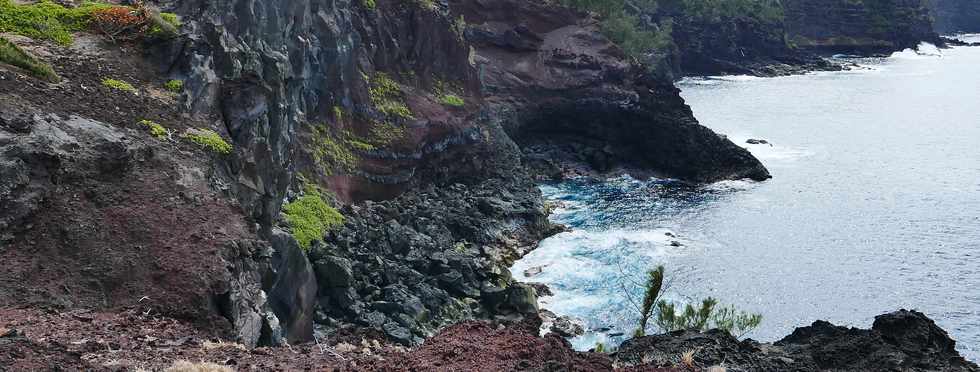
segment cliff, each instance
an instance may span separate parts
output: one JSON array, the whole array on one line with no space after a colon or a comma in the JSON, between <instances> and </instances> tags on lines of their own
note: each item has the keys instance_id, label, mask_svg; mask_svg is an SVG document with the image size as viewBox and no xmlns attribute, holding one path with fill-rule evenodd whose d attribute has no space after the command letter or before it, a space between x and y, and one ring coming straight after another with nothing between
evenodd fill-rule
<instances>
[{"instance_id":1,"label":"cliff","mask_svg":"<svg viewBox=\"0 0 980 372\"><path fill-rule=\"evenodd\" d=\"M118 310L136 306L148 312L195 322L249 347L311 341L316 327L322 336L353 328L372 329L403 344L417 344L446 324L472 318L519 318L537 313L534 291L509 277L508 265L555 231L533 178L578 172L656 174L698 183L737 178L768 179L768 171L744 149L698 124L671 83L651 77L598 32L593 20L584 14L539 3L467 0L443 4L429 2L205 1L183 0L159 4L179 17L180 34L164 37L139 33L155 12L148 8L109 8L96 26L62 38L67 44L12 35L14 43L50 66L63 82L47 82L13 66L1 69L0 205L13 213L2 216L1 306L51 306L67 311L79 309ZM3 3L22 16L22 5Z\"/></svg>"},{"instance_id":2,"label":"cliff","mask_svg":"<svg viewBox=\"0 0 980 372\"><path fill-rule=\"evenodd\" d=\"M907 48L915 48L922 41L942 45L932 25L932 18L924 0L788 0L783 2L785 9L786 30L791 43L802 49L819 53L839 53L865 55L886 53Z\"/></svg>"},{"instance_id":3,"label":"cliff","mask_svg":"<svg viewBox=\"0 0 980 372\"><path fill-rule=\"evenodd\" d=\"M654 54L665 54L666 64L676 76L713 75L737 75L774 76L803 73L815 70L839 70L840 66L794 47L787 41L783 7L780 3L752 2L740 2L741 6L719 7L703 2L657 1L653 7L641 2L632 6L642 16L644 28L650 30L669 30L673 45L666 50Z\"/></svg>"},{"instance_id":4,"label":"cliff","mask_svg":"<svg viewBox=\"0 0 980 372\"><path fill-rule=\"evenodd\" d=\"M947 34L959 32L972 33L980 32L980 2L965 0L928 0L928 4L933 15L936 31L943 34Z\"/></svg>"}]
</instances>

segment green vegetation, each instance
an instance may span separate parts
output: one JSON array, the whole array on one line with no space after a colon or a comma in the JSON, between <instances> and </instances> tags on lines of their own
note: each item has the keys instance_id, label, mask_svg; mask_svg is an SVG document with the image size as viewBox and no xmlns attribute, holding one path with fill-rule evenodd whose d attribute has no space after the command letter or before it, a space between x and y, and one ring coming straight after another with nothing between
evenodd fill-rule
<instances>
[{"instance_id":1,"label":"green vegetation","mask_svg":"<svg viewBox=\"0 0 980 372\"><path fill-rule=\"evenodd\" d=\"M182 80L178 80L174 79L176 80L170 80L165 83L164 86L168 91L175 93L180 93L183 91L184 83Z\"/></svg>"},{"instance_id":2,"label":"green vegetation","mask_svg":"<svg viewBox=\"0 0 980 372\"><path fill-rule=\"evenodd\" d=\"M151 135L158 139L163 140L167 139L169 137L167 129L161 125L155 122L148 120L142 120L138 123L148 128Z\"/></svg>"},{"instance_id":3,"label":"green vegetation","mask_svg":"<svg viewBox=\"0 0 980 372\"><path fill-rule=\"evenodd\" d=\"M398 83L393 80L386 74L382 72L378 72L369 80L370 86L369 92L371 101L378 110L388 117L415 119L411 111L404 102L404 96Z\"/></svg>"},{"instance_id":4,"label":"green vegetation","mask_svg":"<svg viewBox=\"0 0 980 372\"><path fill-rule=\"evenodd\" d=\"M404 129L393 124L387 123L373 123L369 132L365 137L356 136L348 131L334 131L325 125L313 125L312 132L311 156L318 167L328 174L333 170L350 171L356 167L359 159L356 152L372 151L388 145L404 136Z\"/></svg>"},{"instance_id":5,"label":"green vegetation","mask_svg":"<svg viewBox=\"0 0 980 372\"><path fill-rule=\"evenodd\" d=\"M449 106L457 107L461 107L465 105L464 100L458 96L454 94L445 94L441 96L440 100L442 104Z\"/></svg>"},{"instance_id":6,"label":"green vegetation","mask_svg":"<svg viewBox=\"0 0 980 372\"><path fill-rule=\"evenodd\" d=\"M233 148L232 145L227 142L215 131L208 129L189 129L182 137L212 152L223 155L230 154Z\"/></svg>"},{"instance_id":7,"label":"green vegetation","mask_svg":"<svg viewBox=\"0 0 980 372\"><path fill-rule=\"evenodd\" d=\"M362 3L364 7L372 11L376 9L376 0L362 0Z\"/></svg>"},{"instance_id":8,"label":"green vegetation","mask_svg":"<svg viewBox=\"0 0 980 372\"><path fill-rule=\"evenodd\" d=\"M344 171L349 171L355 168L357 164L357 158L343 138L339 139L332 133L330 129L323 125L314 125L312 129L312 138L311 155L316 165L329 175L332 170L338 169ZM348 133L340 133L346 138Z\"/></svg>"},{"instance_id":9,"label":"green vegetation","mask_svg":"<svg viewBox=\"0 0 980 372\"><path fill-rule=\"evenodd\" d=\"M641 311L640 324L638 328L635 332L635 337L639 337L644 335L655 304L659 298L664 282L664 266L660 265L655 269L648 272L648 279L645 285L645 293Z\"/></svg>"},{"instance_id":10,"label":"green vegetation","mask_svg":"<svg viewBox=\"0 0 980 372\"><path fill-rule=\"evenodd\" d=\"M107 87L113 89L133 93L138 93L135 87L129 83L124 81L119 80L110 78L106 78L102 80L102 84Z\"/></svg>"},{"instance_id":11,"label":"green vegetation","mask_svg":"<svg viewBox=\"0 0 980 372\"><path fill-rule=\"evenodd\" d=\"M764 22L779 22L783 20L784 16L783 6L779 0L658 0L661 6L677 9L684 14L697 19L716 22L726 18L742 18L753 19Z\"/></svg>"},{"instance_id":12,"label":"green vegetation","mask_svg":"<svg viewBox=\"0 0 980 372\"><path fill-rule=\"evenodd\" d=\"M672 44L671 34L671 28L662 26L659 30L647 30L643 29L637 16L626 12L626 0L560 0L563 5L586 11L594 12L600 15L602 19L600 26L603 33L612 41L621 47L626 54L640 61L646 61L646 55L656 50L664 50ZM638 4L642 9L656 9L656 0L641 0Z\"/></svg>"},{"instance_id":13,"label":"green vegetation","mask_svg":"<svg viewBox=\"0 0 980 372\"><path fill-rule=\"evenodd\" d=\"M691 304L685 304L683 311L678 311L676 304L663 300L659 300L664 286L665 275L663 265L648 272L648 278L644 286L645 293L640 314L640 325L633 335L637 337L645 335L648 322L656 310L655 322L662 332L668 332L686 329L703 331L713 328L721 329L737 337L741 337L761 325L762 318L761 314L754 314L736 310L733 306L719 307L716 299L709 297L702 300L700 306L695 307Z\"/></svg>"},{"instance_id":14,"label":"green vegetation","mask_svg":"<svg viewBox=\"0 0 980 372\"><path fill-rule=\"evenodd\" d=\"M147 12L150 25L148 32L148 35L155 37L167 37L175 35L182 24L176 14L163 12L156 14L152 12Z\"/></svg>"},{"instance_id":15,"label":"green vegetation","mask_svg":"<svg viewBox=\"0 0 980 372\"><path fill-rule=\"evenodd\" d=\"M55 82L59 81L60 79L51 66L35 58L5 38L0 38L0 63L4 63L24 69L33 76L43 79Z\"/></svg>"},{"instance_id":16,"label":"green vegetation","mask_svg":"<svg viewBox=\"0 0 980 372\"><path fill-rule=\"evenodd\" d=\"M309 249L314 240L322 239L323 234L331 228L342 224L344 220L342 215L325 201L320 190L308 183L304 188L304 194L295 200L283 206L285 218L291 229L293 235L303 249Z\"/></svg>"},{"instance_id":17,"label":"green vegetation","mask_svg":"<svg viewBox=\"0 0 980 372\"><path fill-rule=\"evenodd\" d=\"M77 8L67 8L48 0L44 0L37 3L24 5L15 4L12 0L0 0L0 32L9 32L37 39L51 40L63 45L70 45L73 41L72 33L83 30L89 27L94 11L114 7L113 5L90 2L85 2Z\"/></svg>"},{"instance_id":18,"label":"green vegetation","mask_svg":"<svg viewBox=\"0 0 980 372\"><path fill-rule=\"evenodd\" d=\"M628 10L625 0L558 0L564 5L598 14L601 18L600 28L604 34L628 55L640 61L656 65L667 55L666 51L676 47L672 36L677 17L696 20L707 23L718 22L723 19L752 19L763 22L780 22L783 18L783 8L779 0L637 0L630 2L645 14L656 15L652 25L642 25L635 10Z\"/></svg>"}]
</instances>

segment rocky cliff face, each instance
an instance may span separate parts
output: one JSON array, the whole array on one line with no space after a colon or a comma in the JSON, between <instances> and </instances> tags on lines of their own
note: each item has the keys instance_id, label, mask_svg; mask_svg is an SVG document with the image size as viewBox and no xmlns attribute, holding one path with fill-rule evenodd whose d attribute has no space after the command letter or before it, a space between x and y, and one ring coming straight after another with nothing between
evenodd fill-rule
<instances>
[{"instance_id":1,"label":"rocky cliff face","mask_svg":"<svg viewBox=\"0 0 980 372\"><path fill-rule=\"evenodd\" d=\"M836 70L841 68L823 59L792 47L787 40L782 6L762 7L770 13L767 17L760 9L741 12L723 13L700 12L687 6L682 2L664 1L653 9L635 8L644 21L643 25L648 29L659 29L669 24L674 47L668 50L667 61L675 76L744 74L758 76L778 76L816 70Z\"/></svg>"},{"instance_id":2,"label":"rocky cliff face","mask_svg":"<svg viewBox=\"0 0 980 372\"><path fill-rule=\"evenodd\" d=\"M967 0L927 0L934 19L936 31L944 34L962 32L973 33L980 32L980 2Z\"/></svg>"},{"instance_id":3,"label":"rocky cliff face","mask_svg":"<svg viewBox=\"0 0 980 372\"><path fill-rule=\"evenodd\" d=\"M767 179L768 171L745 150L698 124L670 82L650 77L600 34L589 16L541 3L498 0L437 2L367 1L180 1L159 3L182 17L180 37L117 48L95 35L83 35L69 48L23 38L14 41L53 64L67 83L46 84L5 66L0 71L0 207L13 213L1 215L0 306L28 305L104 309L134 308L214 325L247 346L310 341L316 326L326 334L354 327L375 329L399 343L417 343L445 324L468 318L518 319L537 310L534 291L510 278L507 266L557 229L551 225L533 177L630 171L704 182L736 178ZM304 184L332 192L347 222L303 249L280 214L284 204L301 196ZM212 128L233 144L230 154L212 154L181 138L185 131ZM132 82L132 91L114 90L101 82L108 77ZM179 95L159 89L170 78L185 82ZM166 132L150 137L142 119L158 121Z\"/></svg>"},{"instance_id":4,"label":"rocky cliff face","mask_svg":"<svg viewBox=\"0 0 980 372\"><path fill-rule=\"evenodd\" d=\"M302 1L285 4L244 0L224 3L185 1L173 5L188 21L189 39L176 47L175 71L188 79L188 107L196 116L218 118L237 146L226 170L234 194L260 226L260 236L272 242L288 274L315 272L315 283L305 273L280 290L266 286L271 304L289 339L308 339L314 317L328 332L352 325L375 327L399 342L416 343L442 324L472 317L517 316L535 311L534 293L510 280L505 266L552 231L538 193L523 164L523 148L556 168L578 162L603 171L627 167L699 182L736 178L767 179L769 173L746 151L698 124L669 82L653 80L628 63L583 15L541 4L503 1L453 1L448 9L439 3ZM309 257L295 254L294 244L275 235L281 204L290 197L299 171L346 201L376 200L384 203L346 209L347 223L312 249ZM324 132L342 144L346 135L364 138L380 130L399 134L393 140L350 150L357 163L348 169L323 159ZM448 89L464 102L462 106L441 103Z\"/></svg>"},{"instance_id":5,"label":"rocky cliff face","mask_svg":"<svg viewBox=\"0 0 980 372\"><path fill-rule=\"evenodd\" d=\"M921 41L942 44L932 26L932 20L928 8L923 0L789 0L783 2L786 10L786 28L790 42L803 49L821 53L875 54L886 53L907 48L915 48Z\"/></svg>"}]
</instances>

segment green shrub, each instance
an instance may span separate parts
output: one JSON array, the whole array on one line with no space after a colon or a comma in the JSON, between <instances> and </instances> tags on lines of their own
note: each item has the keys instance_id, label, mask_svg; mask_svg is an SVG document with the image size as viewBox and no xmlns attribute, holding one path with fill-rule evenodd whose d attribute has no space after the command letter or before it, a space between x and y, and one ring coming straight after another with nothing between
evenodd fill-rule
<instances>
[{"instance_id":1,"label":"green shrub","mask_svg":"<svg viewBox=\"0 0 980 372\"><path fill-rule=\"evenodd\" d=\"M168 139L168 132L166 128L159 124L155 122L148 120L142 120L138 123L148 128L151 135L158 139L163 140Z\"/></svg>"},{"instance_id":2,"label":"green shrub","mask_svg":"<svg viewBox=\"0 0 980 372\"><path fill-rule=\"evenodd\" d=\"M230 154L233 148L232 145L227 142L215 131L208 129L189 129L182 137L212 152L224 155Z\"/></svg>"},{"instance_id":3,"label":"green shrub","mask_svg":"<svg viewBox=\"0 0 980 372\"><path fill-rule=\"evenodd\" d=\"M357 158L348 146L346 141L342 138L338 139L326 125L314 125L312 129L312 143L310 147L310 152L315 164L323 171L328 174L332 174L333 170L338 169L344 171L349 171L355 168L357 164ZM347 133L342 133L345 137Z\"/></svg>"},{"instance_id":4,"label":"green shrub","mask_svg":"<svg viewBox=\"0 0 980 372\"><path fill-rule=\"evenodd\" d=\"M133 93L138 93L135 87L129 83L124 81L108 78L102 79L102 84L107 87L113 89Z\"/></svg>"},{"instance_id":5,"label":"green shrub","mask_svg":"<svg viewBox=\"0 0 980 372\"><path fill-rule=\"evenodd\" d=\"M76 8L67 8L47 0L25 5L16 4L11 0L0 0L0 32L9 32L37 39L51 40L63 45L70 45L73 41L72 33L88 28L92 19L92 13L96 10L114 7L113 5L87 2Z\"/></svg>"},{"instance_id":6,"label":"green shrub","mask_svg":"<svg viewBox=\"0 0 980 372\"><path fill-rule=\"evenodd\" d=\"M362 0L362 3L364 7L370 10L375 10L376 8L376 0Z\"/></svg>"},{"instance_id":7,"label":"green shrub","mask_svg":"<svg viewBox=\"0 0 980 372\"><path fill-rule=\"evenodd\" d=\"M303 249L308 249L314 240L322 239L324 233L331 228L342 224L344 220L343 216L326 202L318 189L307 185L302 196L283 206L285 218L290 227L293 235Z\"/></svg>"},{"instance_id":8,"label":"green shrub","mask_svg":"<svg viewBox=\"0 0 980 372\"><path fill-rule=\"evenodd\" d=\"M462 107L465 103L463 99L456 95L452 94L445 94L439 99L444 105L456 107Z\"/></svg>"},{"instance_id":9,"label":"green shrub","mask_svg":"<svg viewBox=\"0 0 980 372\"><path fill-rule=\"evenodd\" d=\"M178 30L182 24L176 14L172 13L160 12L162 13L147 12L150 25L147 35L160 38L176 35Z\"/></svg>"},{"instance_id":10,"label":"green shrub","mask_svg":"<svg viewBox=\"0 0 980 372\"><path fill-rule=\"evenodd\" d=\"M664 282L664 266L660 265L655 269L648 272L648 278L645 287L644 299L642 305L640 317L640 324L635 333L637 337L645 335L645 331L647 327L648 323L661 292Z\"/></svg>"},{"instance_id":11,"label":"green shrub","mask_svg":"<svg viewBox=\"0 0 980 372\"><path fill-rule=\"evenodd\" d=\"M4 38L0 38L0 63L4 63L24 69L33 76L55 82L59 81L60 79L51 66L41 61L30 55L16 45Z\"/></svg>"},{"instance_id":12,"label":"green shrub","mask_svg":"<svg viewBox=\"0 0 980 372\"><path fill-rule=\"evenodd\" d=\"M168 91L175 93L180 93L183 91L184 83L182 80L178 80L174 79L176 80L170 80L165 83L164 86Z\"/></svg>"}]
</instances>

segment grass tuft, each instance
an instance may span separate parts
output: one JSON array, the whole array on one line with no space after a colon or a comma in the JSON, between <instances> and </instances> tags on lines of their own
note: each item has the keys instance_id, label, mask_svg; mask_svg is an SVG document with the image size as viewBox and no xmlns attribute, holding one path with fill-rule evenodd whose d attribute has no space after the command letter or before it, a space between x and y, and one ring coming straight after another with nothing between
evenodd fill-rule
<instances>
[{"instance_id":1,"label":"grass tuft","mask_svg":"<svg viewBox=\"0 0 980 372\"><path fill-rule=\"evenodd\" d=\"M454 94L444 94L440 99L441 103L448 106L457 107L461 107L465 105L465 101L461 98Z\"/></svg>"},{"instance_id":2,"label":"grass tuft","mask_svg":"<svg viewBox=\"0 0 980 372\"><path fill-rule=\"evenodd\" d=\"M227 142L215 131L208 129L189 129L182 137L212 152L219 154L226 155L231 153L233 148L232 145Z\"/></svg>"},{"instance_id":3,"label":"grass tuft","mask_svg":"<svg viewBox=\"0 0 980 372\"><path fill-rule=\"evenodd\" d=\"M157 139L164 140L168 138L168 132L166 128L160 124L149 120L142 120L138 123L148 128L151 135Z\"/></svg>"},{"instance_id":4,"label":"grass tuft","mask_svg":"<svg viewBox=\"0 0 980 372\"><path fill-rule=\"evenodd\" d=\"M133 93L138 93L135 87L129 83L124 81L119 80L110 78L106 78L102 80L103 86L113 89Z\"/></svg>"},{"instance_id":5,"label":"grass tuft","mask_svg":"<svg viewBox=\"0 0 980 372\"><path fill-rule=\"evenodd\" d=\"M175 79L167 81L164 85L164 88L171 92L176 93L182 93L184 86L184 81Z\"/></svg>"},{"instance_id":6,"label":"grass tuft","mask_svg":"<svg viewBox=\"0 0 980 372\"><path fill-rule=\"evenodd\" d=\"M59 81L60 79L51 66L39 60L27 53L16 45L4 38L0 38L0 63L4 63L24 69L33 76L50 81L55 82Z\"/></svg>"}]
</instances>

